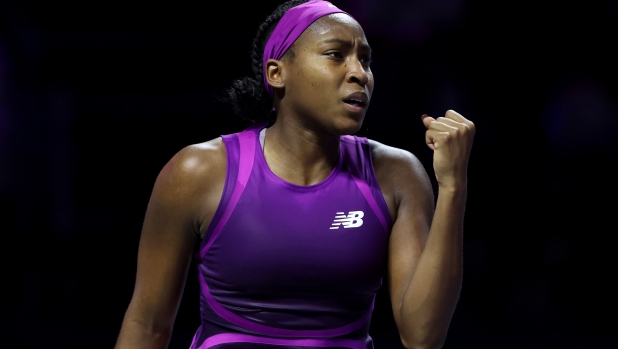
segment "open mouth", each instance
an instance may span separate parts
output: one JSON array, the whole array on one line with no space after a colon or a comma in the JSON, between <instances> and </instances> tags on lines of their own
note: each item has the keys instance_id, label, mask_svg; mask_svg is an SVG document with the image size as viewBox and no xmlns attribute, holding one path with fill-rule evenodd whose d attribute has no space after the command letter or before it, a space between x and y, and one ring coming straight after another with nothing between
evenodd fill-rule
<instances>
[{"instance_id":1,"label":"open mouth","mask_svg":"<svg viewBox=\"0 0 618 349\"><path fill-rule=\"evenodd\" d=\"M362 107L360 108L367 106L365 105L367 104L362 101L354 99L345 99L344 102L345 103L358 107Z\"/></svg>"}]
</instances>

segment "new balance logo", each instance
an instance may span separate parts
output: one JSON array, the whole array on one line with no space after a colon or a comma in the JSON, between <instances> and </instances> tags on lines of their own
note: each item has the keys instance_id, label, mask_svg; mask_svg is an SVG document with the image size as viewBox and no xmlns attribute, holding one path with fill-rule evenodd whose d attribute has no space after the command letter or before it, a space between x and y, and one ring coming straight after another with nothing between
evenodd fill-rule
<instances>
[{"instance_id":1,"label":"new balance logo","mask_svg":"<svg viewBox=\"0 0 618 349\"><path fill-rule=\"evenodd\" d=\"M347 217L344 212L337 212L333 223L330 229L339 229L340 226L343 226L345 228L354 228L362 226L363 222L362 218L364 217L364 211L349 211Z\"/></svg>"}]
</instances>

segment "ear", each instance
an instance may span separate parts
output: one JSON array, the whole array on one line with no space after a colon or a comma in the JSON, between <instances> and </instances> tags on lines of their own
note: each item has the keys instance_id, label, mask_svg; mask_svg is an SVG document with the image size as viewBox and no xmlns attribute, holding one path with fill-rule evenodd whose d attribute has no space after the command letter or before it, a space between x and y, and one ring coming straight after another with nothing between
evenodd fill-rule
<instances>
[{"instance_id":1,"label":"ear","mask_svg":"<svg viewBox=\"0 0 618 349\"><path fill-rule=\"evenodd\" d=\"M271 87L275 88L281 88L285 87L284 76L284 63L280 60L269 59L266 63L266 70L265 68L266 76L266 80Z\"/></svg>"}]
</instances>

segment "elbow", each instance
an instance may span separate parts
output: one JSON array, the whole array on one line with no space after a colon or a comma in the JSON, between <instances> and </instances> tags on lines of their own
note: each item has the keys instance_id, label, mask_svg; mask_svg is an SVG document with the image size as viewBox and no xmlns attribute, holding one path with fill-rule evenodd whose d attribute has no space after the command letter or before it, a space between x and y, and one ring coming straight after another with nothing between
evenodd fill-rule
<instances>
[{"instance_id":1,"label":"elbow","mask_svg":"<svg viewBox=\"0 0 618 349\"><path fill-rule=\"evenodd\" d=\"M444 343L439 343L435 344L431 343L419 343L409 344L402 341L404 348L409 349L438 349L442 348L443 344Z\"/></svg>"},{"instance_id":2,"label":"elbow","mask_svg":"<svg viewBox=\"0 0 618 349\"><path fill-rule=\"evenodd\" d=\"M426 337L424 338L404 338L402 335L400 338L404 348L409 349L439 349L443 347L445 340L444 336L437 336L433 338Z\"/></svg>"},{"instance_id":3,"label":"elbow","mask_svg":"<svg viewBox=\"0 0 618 349\"><path fill-rule=\"evenodd\" d=\"M167 346L171 337L173 326L173 317L170 321L169 317L157 316L151 312L145 311L140 307L136 307L134 302L131 302L123 320L115 349L126 348L148 347L151 348L163 348Z\"/></svg>"}]
</instances>

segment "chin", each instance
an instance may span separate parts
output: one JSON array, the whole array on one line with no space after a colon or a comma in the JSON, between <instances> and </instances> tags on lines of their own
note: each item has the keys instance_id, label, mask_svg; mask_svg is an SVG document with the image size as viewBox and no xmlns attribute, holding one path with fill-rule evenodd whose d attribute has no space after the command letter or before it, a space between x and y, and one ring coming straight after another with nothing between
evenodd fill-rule
<instances>
[{"instance_id":1,"label":"chin","mask_svg":"<svg viewBox=\"0 0 618 349\"><path fill-rule=\"evenodd\" d=\"M337 134L342 135L351 135L357 133L361 129L364 119L364 115L359 119L347 117L339 122L335 126Z\"/></svg>"}]
</instances>

